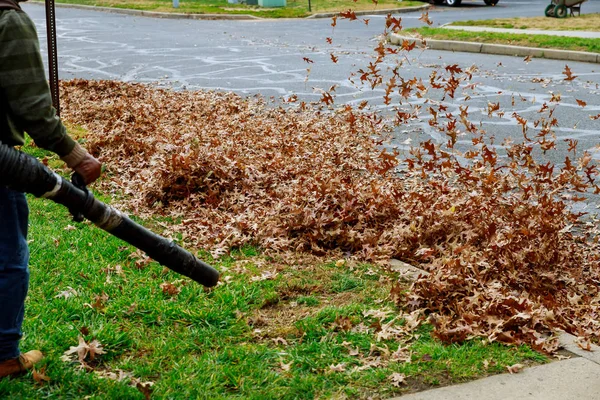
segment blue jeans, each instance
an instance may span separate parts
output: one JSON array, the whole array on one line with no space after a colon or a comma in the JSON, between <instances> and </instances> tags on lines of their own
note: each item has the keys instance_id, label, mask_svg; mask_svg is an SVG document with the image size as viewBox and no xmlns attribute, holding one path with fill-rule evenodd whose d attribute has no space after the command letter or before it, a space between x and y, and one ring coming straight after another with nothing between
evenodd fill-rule
<instances>
[{"instance_id":1,"label":"blue jeans","mask_svg":"<svg viewBox=\"0 0 600 400\"><path fill-rule=\"evenodd\" d=\"M4 187L0 187L0 361L18 357L19 353L19 341L22 336L21 329L24 313L24 302L27 294L29 281L29 251L27 243L28 217L29 212L25 196L21 193L13 191Z\"/></svg>"}]
</instances>

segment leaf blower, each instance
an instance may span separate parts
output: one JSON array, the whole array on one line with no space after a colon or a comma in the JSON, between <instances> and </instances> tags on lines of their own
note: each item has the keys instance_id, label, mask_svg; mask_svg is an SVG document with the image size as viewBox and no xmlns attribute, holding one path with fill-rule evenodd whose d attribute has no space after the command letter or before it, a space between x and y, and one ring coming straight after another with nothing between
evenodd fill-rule
<instances>
[{"instance_id":1,"label":"leaf blower","mask_svg":"<svg viewBox=\"0 0 600 400\"><path fill-rule=\"evenodd\" d=\"M0 186L5 186L17 191L32 194L37 197L47 198L59 204L66 206L77 220L88 219L100 228L121 239L146 253L151 258L172 270L208 287L216 286L220 274L211 266L199 260L193 255L173 242L148 230L136 223L120 212L98 200L85 187L81 178L75 174L73 184L46 167L37 159L0 142Z\"/></svg>"}]
</instances>

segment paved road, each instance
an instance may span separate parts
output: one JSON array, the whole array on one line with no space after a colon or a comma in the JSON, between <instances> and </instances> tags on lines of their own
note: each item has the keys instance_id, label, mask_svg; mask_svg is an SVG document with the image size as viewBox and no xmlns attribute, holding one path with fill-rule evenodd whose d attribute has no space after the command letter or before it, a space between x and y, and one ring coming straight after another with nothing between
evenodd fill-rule
<instances>
[{"instance_id":1,"label":"paved road","mask_svg":"<svg viewBox=\"0 0 600 400\"><path fill-rule=\"evenodd\" d=\"M73 78L114 79L126 81L152 82L177 88L230 90L243 94L260 93L265 96L283 96L295 93L306 99L315 100L321 96L314 88L327 88L337 84L338 102L354 103L368 98L381 105L382 92L354 86L347 79L350 73L367 64L383 27L384 16L369 16L370 23L340 21L334 30L330 19L259 21L201 21L146 18L99 12L60 8L57 12L61 79ZM519 58L489 55L427 51L414 54L403 70L403 76L428 77L432 70L440 66L458 63L463 66L477 65L479 69L473 80L479 84L477 93L467 103L463 97L446 102L450 111L456 111L459 104L468 103L472 116L500 139L507 137L520 138L520 129L511 116L513 110L528 118L533 118L543 103L549 100L551 91L561 93L563 100L557 112L560 123L557 133L561 138L573 138L580 141L580 148L593 152L594 157L600 161L598 121L592 121L588 116L600 113L600 65L570 62L569 66L579 78L572 82L563 81L564 61L535 59L528 64ZM514 1L503 0L495 7L485 7L482 1L466 1L462 8L436 7L430 11L430 18L437 24L458 20L513 16L542 15L547 0ZM406 149L406 139L420 140L415 131L437 140L444 140L423 121L413 126L398 130L396 145ZM44 10L40 5L25 4L24 8L34 18L44 43ZM483 111L489 102L501 101L506 113L503 118L488 119ZM420 25L419 14L403 14L404 27ZM583 12L600 12L600 0L584 4ZM302 57L312 58L310 78L306 81L308 65ZM339 63L333 64L330 59L331 51L339 57ZM588 102L584 110L576 104L576 99ZM526 99L511 106L512 96ZM564 159L562 154L552 158L555 163ZM325 37L333 38L333 45L326 44Z\"/></svg>"},{"instance_id":2,"label":"paved road","mask_svg":"<svg viewBox=\"0 0 600 400\"><path fill-rule=\"evenodd\" d=\"M543 16L545 7L552 1L548 0L500 0L496 7L487 7L482 0L463 0L461 7L457 8L452 8L443 6L435 7L435 10L430 13L433 15L439 13L438 19L440 23L444 23L458 20L475 19L510 18L511 17L522 17ZM587 13L600 12L600 1L592 0L585 3L582 7L582 12Z\"/></svg>"}]
</instances>

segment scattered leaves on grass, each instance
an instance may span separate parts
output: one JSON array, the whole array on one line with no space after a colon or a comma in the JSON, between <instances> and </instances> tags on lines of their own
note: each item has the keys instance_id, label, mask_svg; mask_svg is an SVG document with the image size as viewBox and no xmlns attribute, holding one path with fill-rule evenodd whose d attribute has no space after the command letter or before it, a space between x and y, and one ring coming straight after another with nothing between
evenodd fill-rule
<instances>
[{"instance_id":1,"label":"scattered leaves on grass","mask_svg":"<svg viewBox=\"0 0 600 400\"><path fill-rule=\"evenodd\" d=\"M290 363L285 363L281 360L279 364L279 367L280 371L284 372L288 372L290 371L293 364L293 361L288 362Z\"/></svg>"},{"instance_id":2,"label":"scattered leaves on grass","mask_svg":"<svg viewBox=\"0 0 600 400\"><path fill-rule=\"evenodd\" d=\"M125 274L122 266L117 264L114 267L108 266L100 271L107 274L107 282L111 283L111 274L115 274L120 276L124 276Z\"/></svg>"},{"instance_id":3,"label":"scattered leaves on grass","mask_svg":"<svg viewBox=\"0 0 600 400\"><path fill-rule=\"evenodd\" d=\"M43 385L50 382L51 378L50 377L46 375L46 365L39 370L33 369L32 376L35 382L39 385Z\"/></svg>"},{"instance_id":4,"label":"scattered leaves on grass","mask_svg":"<svg viewBox=\"0 0 600 400\"><path fill-rule=\"evenodd\" d=\"M154 384L154 382L143 382L137 378L133 378L132 381L132 386L136 387L144 396L145 400L150 400L151 398L152 392L152 388Z\"/></svg>"},{"instance_id":5,"label":"scattered leaves on grass","mask_svg":"<svg viewBox=\"0 0 600 400\"><path fill-rule=\"evenodd\" d=\"M348 317L346 317L338 316L332 325L333 331L337 330L347 332L351 330L353 326L352 320Z\"/></svg>"},{"instance_id":6,"label":"scattered leaves on grass","mask_svg":"<svg viewBox=\"0 0 600 400\"><path fill-rule=\"evenodd\" d=\"M340 363L335 365L330 365L329 370L329 371L334 372L342 372L346 371L346 364L344 363Z\"/></svg>"},{"instance_id":7,"label":"scattered leaves on grass","mask_svg":"<svg viewBox=\"0 0 600 400\"><path fill-rule=\"evenodd\" d=\"M97 355L106 354L102 347L102 345L99 341L95 339L88 344L81 335L78 337L79 343L77 346L71 346L69 350L65 351L61 359L66 362L70 362L73 361L73 355L77 355L77 361L84 367L88 367L87 362L90 361L90 362L94 361Z\"/></svg>"},{"instance_id":8,"label":"scattered leaves on grass","mask_svg":"<svg viewBox=\"0 0 600 400\"><path fill-rule=\"evenodd\" d=\"M145 254L145 253L140 250L137 249L129 255L129 259L130 258L135 261L134 262L137 269L142 269L148 265L152 262L152 259Z\"/></svg>"},{"instance_id":9,"label":"scattered leaves on grass","mask_svg":"<svg viewBox=\"0 0 600 400\"><path fill-rule=\"evenodd\" d=\"M106 303L109 299L109 296L105 293L101 294L103 295L96 295L94 298L94 302L90 304L91 303L85 303L84 306L94 309L100 312L104 312L106 309Z\"/></svg>"},{"instance_id":10,"label":"scattered leaves on grass","mask_svg":"<svg viewBox=\"0 0 600 400\"><path fill-rule=\"evenodd\" d=\"M69 286L67 289L67 290L62 291L54 297L56 298L60 298L69 299L69 298L78 296L78 294L76 290Z\"/></svg>"},{"instance_id":11,"label":"scattered leaves on grass","mask_svg":"<svg viewBox=\"0 0 600 400\"><path fill-rule=\"evenodd\" d=\"M119 369L114 370L93 370L94 374L102 379L108 379L113 380L119 382L125 382L134 387L138 390L143 394L145 399L149 399L151 398L153 382L149 381L143 381L135 377L132 372L126 371Z\"/></svg>"},{"instance_id":12,"label":"scattered leaves on grass","mask_svg":"<svg viewBox=\"0 0 600 400\"><path fill-rule=\"evenodd\" d=\"M162 293L168 296L174 296L178 295L181 291L181 288L175 284L170 282L165 282L159 285L162 291Z\"/></svg>"},{"instance_id":13,"label":"scattered leaves on grass","mask_svg":"<svg viewBox=\"0 0 600 400\"><path fill-rule=\"evenodd\" d=\"M95 370L94 373L101 378L106 379L114 380L120 382L126 380L131 380L133 377L133 373L125 371L118 369L113 371L105 370Z\"/></svg>"},{"instance_id":14,"label":"scattered leaves on grass","mask_svg":"<svg viewBox=\"0 0 600 400\"><path fill-rule=\"evenodd\" d=\"M396 372L395 372L388 377L388 379L393 386L397 387L401 387L401 386L406 384L405 380L406 376L403 374Z\"/></svg>"},{"instance_id":15,"label":"scattered leaves on grass","mask_svg":"<svg viewBox=\"0 0 600 400\"><path fill-rule=\"evenodd\" d=\"M288 344L288 342L284 339L280 337L278 337L271 340L277 345L280 344L280 345L287 346Z\"/></svg>"},{"instance_id":16,"label":"scattered leaves on grass","mask_svg":"<svg viewBox=\"0 0 600 400\"><path fill-rule=\"evenodd\" d=\"M263 271L260 276L255 276L251 278L252 283L253 282L258 282L267 280L271 280L275 279L278 275L278 274L275 270L271 271L266 270L268 271Z\"/></svg>"}]
</instances>

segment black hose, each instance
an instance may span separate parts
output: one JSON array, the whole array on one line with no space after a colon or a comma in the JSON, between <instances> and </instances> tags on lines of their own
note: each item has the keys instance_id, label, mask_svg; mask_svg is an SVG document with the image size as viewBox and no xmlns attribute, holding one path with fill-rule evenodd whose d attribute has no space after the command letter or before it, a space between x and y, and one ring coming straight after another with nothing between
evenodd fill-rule
<instances>
[{"instance_id":1,"label":"black hose","mask_svg":"<svg viewBox=\"0 0 600 400\"><path fill-rule=\"evenodd\" d=\"M45 197L65 206L73 213L81 214L99 227L139 249L158 262L172 270L208 287L216 286L220 274L211 266L199 260L193 255L173 242L148 230L130 219L117 210L94 198L91 193L79 188L50 170L35 158L6 145L0 143L0 186L5 186L20 192L30 193L37 197Z\"/></svg>"},{"instance_id":2,"label":"black hose","mask_svg":"<svg viewBox=\"0 0 600 400\"><path fill-rule=\"evenodd\" d=\"M0 142L0 186L6 186L18 191L35 195L36 197L40 197L49 192L56 186L58 176L47 168L35 158L14 149Z\"/></svg>"}]
</instances>

